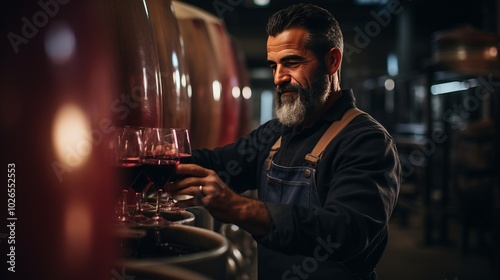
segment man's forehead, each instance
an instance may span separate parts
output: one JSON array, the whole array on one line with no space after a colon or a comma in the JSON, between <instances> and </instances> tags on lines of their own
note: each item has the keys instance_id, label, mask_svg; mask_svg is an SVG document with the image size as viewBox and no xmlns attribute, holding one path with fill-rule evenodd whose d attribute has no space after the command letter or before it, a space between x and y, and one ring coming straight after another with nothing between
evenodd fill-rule
<instances>
[{"instance_id":1,"label":"man's forehead","mask_svg":"<svg viewBox=\"0 0 500 280\"><path fill-rule=\"evenodd\" d=\"M288 29L280 33L275 36L269 36L267 42L267 50L268 56L279 53L281 54L286 53L290 54L293 53L299 53L308 52L305 48L305 43L307 39L308 32L304 29L300 28L294 28L292 29Z\"/></svg>"},{"instance_id":2,"label":"man's forehead","mask_svg":"<svg viewBox=\"0 0 500 280\"><path fill-rule=\"evenodd\" d=\"M304 44L307 37L308 33L305 29L301 28L294 28L288 29L280 33L275 36L269 36L267 41L267 45L268 49L282 46L289 46L302 47Z\"/></svg>"}]
</instances>

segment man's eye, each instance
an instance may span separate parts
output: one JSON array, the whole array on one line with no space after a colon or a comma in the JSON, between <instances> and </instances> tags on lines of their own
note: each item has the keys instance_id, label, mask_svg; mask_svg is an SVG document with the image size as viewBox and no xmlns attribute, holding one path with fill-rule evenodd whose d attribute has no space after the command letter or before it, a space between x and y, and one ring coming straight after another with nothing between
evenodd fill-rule
<instances>
[{"instance_id":1,"label":"man's eye","mask_svg":"<svg viewBox=\"0 0 500 280\"><path fill-rule=\"evenodd\" d=\"M288 61L290 62L286 62L285 65L287 67L294 67L299 65L299 62L295 61Z\"/></svg>"}]
</instances>

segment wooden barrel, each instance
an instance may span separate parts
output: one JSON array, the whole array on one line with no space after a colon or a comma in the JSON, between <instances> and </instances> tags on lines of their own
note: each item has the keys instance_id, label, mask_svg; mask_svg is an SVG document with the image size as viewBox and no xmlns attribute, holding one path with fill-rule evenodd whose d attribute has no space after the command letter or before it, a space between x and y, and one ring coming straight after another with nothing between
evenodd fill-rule
<instances>
[{"instance_id":1,"label":"wooden barrel","mask_svg":"<svg viewBox=\"0 0 500 280\"><path fill-rule=\"evenodd\" d=\"M146 2L156 40L156 44L158 51L159 65L160 75L162 115L162 127L189 128L191 116L191 103L190 82L186 58L182 44L182 40L177 20L174 15L171 0L147 0Z\"/></svg>"},{"instance_id":2,"label":"wooden barrel","mask_svg":"<svg viewBox=\"0 0 500 280\"><path fill-rule=\"evenodd\" d=\"M238 135L240 119L239 120L241 101L241 94L240 83L238 73L238 67L232 43L228 33L224 25L221 21L217 22L213 21L211 25L212 36L215 50L217 50L217 70L221 78L222 119L220 135L218 146L222 146L234 142Z\"/></svg>"},{"instance_id":3,"label":"wooden barrel","mask_svg":"<svg viewBox=\"0 0 500 280\"><path fill-rule=\"evenodd\" d=\"M129 246L129 251L139 250L143 252L134 255L143 255L140 258L132 257L125 258L120 262L122 267L146 267L150 266L163 265L167 266L174 265L202 275L211 279L228 279L226 276L229 245L227 238L218 233L207 229L184 225L175 224L159 230L159 234L162 245L158 248L157 233L155 228L146 228L146 235L139 242L141 247L133 246ZM167 279L181 279L182 273L174 278L164 278ZM177 248L182 248L183 252L175 252ZM163 255L158 253L163 251Z\"/></svg>"},{"instance_id":4,"label":"wooden barrel","mask_svg":"<svg viewBox=\"0 0 500 280\"><path fill-rule=\"evenodd\" d=\"M186 50L193 90L192 109L192 121L191 126L193 146L198 147L212 148L230 143L236 140L240 133L241 87L239 69L241 61L237 59L233 44L225 25L220 19L209 13L194 6L177 1L173 1L174 7L180 24L182 36L185 42ZM212 92L206 93L208 88ZM202 80L205 84L198 82Z\"/></svg>"},{"instance_id":5,"label":"wooden barrel","mask_svg":"<svg viewBox=\"0 0 500 280\"><path fill-rule=\"evenodd\" d=\"M190 5L173 0L174 12L178 21L184 45L192 89L191 110L191 124L190 126L191 142L193 148L213 148L218 146L222 120L221 83L222 78L217 68L218 59L217 58L218 51L212 37L211 22L220 22L216 18Z\"/></svg>"},{"instance_id":6,"label":"wooden barrel","mask_svg":"<svg viewBox=\"0 0 500 280\"><path fill-rule=\"evenodd\" d=\"M500 71L498 51L499 45L499 37L496 33L476 29L470 25L464 27L448 30L438 31L433 34L432 48L433 56L433 62L442 67L450 70L463 73L487 75L491 74L498 75Z\"/></svg>"},{"instance_id":7,"label":"wooden barrel","mask_svg":"<svg viewBox=\"0 0 500 280\"><path fill-rule=\"evenodd\" d=\"M115 122L118 126L131 125L129 126L162 127L162 106L160 82L161 71L156 42L148 9L144 1L134 0L107 0L105 4L109 5L110 15L115 36L113 38L118 46L117 53L119 64L119 94L114 97L112 110Z\"/></svg>"}]
</instances>

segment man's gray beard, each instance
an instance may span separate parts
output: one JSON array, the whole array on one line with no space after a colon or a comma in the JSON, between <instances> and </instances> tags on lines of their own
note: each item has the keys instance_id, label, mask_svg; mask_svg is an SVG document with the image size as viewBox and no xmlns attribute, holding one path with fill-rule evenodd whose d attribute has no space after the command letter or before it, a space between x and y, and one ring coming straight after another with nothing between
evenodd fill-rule
<instances>
[{"instance_id":1,"label":"man's gray beard","mask_svg":"<svg viewBox=\"0 0 500 280\"><path fill-rule=\"evenodd\" d=\"M291 127L295 125L301 125L306 117L306 109L300 97L295 98L295 100L291 100L294 98L286 97L282 96L281 106L277 101L276 106L276 114L279 120L282 124L286 126Z\"/></svg>"},{"instance_id":2,"label":"man's gray beard","mask_svg":"<svg viewBox=\"0 0 500 280\"><path fill-rule=\"evenodd\" d=\"M288 96L281 96L281 102L277 99L280 97L276 96L275 106L278 119L282 124L289 127L302 125L307 119L307 118L312 116L322 106L329 96L330 86L327 79L325 77L324 79L320 79L315 82L310 90L304 89L300 90L296 98Z\"/></svg>"}]
</instances>

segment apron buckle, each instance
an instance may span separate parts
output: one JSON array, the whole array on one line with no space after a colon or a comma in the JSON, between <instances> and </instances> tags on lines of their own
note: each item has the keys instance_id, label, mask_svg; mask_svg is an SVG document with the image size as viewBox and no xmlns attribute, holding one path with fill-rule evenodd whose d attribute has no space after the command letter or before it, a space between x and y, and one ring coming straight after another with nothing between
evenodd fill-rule
<instances>
[{"instance_id":1,"label":"apron buckle","mask_svg":"<svg viewBox=\"0 0 500 280\"><path fill-rule=\"evenodd\" d=\"M305 160L310 163L313 168L316 168L317 166L317 164L320 159L321 158L310 153L309 153L305 156Z\"/></svg>"}]
</instances>

